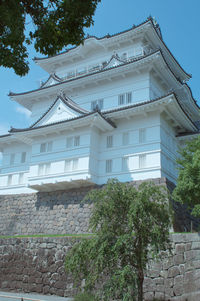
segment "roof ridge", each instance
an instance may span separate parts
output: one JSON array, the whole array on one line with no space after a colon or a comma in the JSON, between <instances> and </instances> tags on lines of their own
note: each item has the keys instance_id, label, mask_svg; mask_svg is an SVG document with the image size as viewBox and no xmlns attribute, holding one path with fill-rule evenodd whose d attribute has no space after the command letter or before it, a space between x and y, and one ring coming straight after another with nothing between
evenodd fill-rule
<instances>
[{"instance_id":1,"label":"roof ridge","mask_svg":"<svg viewBox=\"0 0 200 301\"><path fill-rule=\"evenodd\" d=\"M151 52L151 53L144 55L140 57L137 57L123 63L125 64L121 65L123 64L115 66L105 69L104 68L98 71L90 73L84 74L84 75L69 79L63 81L59 83L49 86L41 88L38 88L30 91L19 93L15 93L11 91L10 92L8 95L9 96L16 96L28 94L34 92L39 91L43 89L51 88L64 83L69 82L82 78L87 77L103 72L116 68L120 67L136 62L144 59L151 56L152 54L152 57L155 53L160 52L160 49L156 49L156 50Z\"/></svg>"},{"instance_id":2,"label":"roof ridge","mask_svg":"<svg viewBox=\"0 0 200 301\"><path fill-rule=\"evenodd\" d=\"M59 99L66 105L72 109L78 112L78 113L85 114L89 113L89 111L87 111L84 109L83 109L80 107L73 101L68 97L60 95L58 95L51 105L49 107L45 113L43 114L42 115L37 121L32 124L29 128L32 128L37 124L48 114ZM71 104L68 103L70 102Z\"/></svg>"},{"instance_id":3,"label":"roof ridge","mask_svg":"<svg viewBox=\"0 0 200 301\"><path fill-rule=\"evenodd\" d=\"M148 23L148 22L152 22L153 25L153 23L150 17L149 17L144 21L142 22L137 25L133 24L133 26L127 29L117 33L113 34L108 34L101 37L98 37L94 35L89 35L82 41L85 41L91 38L95 38L97 40L101 40L107 38L111 38L119 35L130 31L136 29L141 26ZM42 58L36 57L33 58L34 61L43 60L58 56L69 52L79 47L81 44L78 45L73 47L72 47L60 53L56 54L52 56Z\"/></svg>"}]
</instances>

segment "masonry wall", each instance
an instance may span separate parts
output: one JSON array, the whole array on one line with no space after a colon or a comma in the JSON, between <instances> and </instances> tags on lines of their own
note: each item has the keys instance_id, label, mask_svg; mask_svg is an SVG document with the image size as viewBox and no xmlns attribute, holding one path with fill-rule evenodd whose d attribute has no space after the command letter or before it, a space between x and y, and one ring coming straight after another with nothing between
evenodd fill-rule
<instances>
[{"instance_id":1,"label":"masonry wall","mask_svg":"<svg viewBox=\"0 0 200 301\"><path fill-rule=\"evenodd\" d=\"M13 235L20 234L24 235L29 234L31 235L36 234L66 234L88 233L88 228L89 220L92 204L82 202L85 196L94 186L92 186L85 188L76 188L64 191L43 192L32 194L2 195L0 195L0 235ZM162 185L167 186L168 184L166 178L159 178L157 179L151 179L158 185ZM137 181L132 184L137 185L143 181Z\"/></svg>"},{"instance_id":2,"label":"masonry wall","mask_svg":"<svg viewBox=\"0 0 200 301\"><path fill-rule=\"evenodd\" d=\"M46 294L53 294L61 296L72 296L76 293L77 289L73 289L72 279L65 273L64 264L65 256L70 247L80 239L67 237L53 237L49 238L28 238L0 239L0 290L13 291L34 292ZM174 234L170 236L173 243L173 255L164 253L161 261L152 263L149 267L144 283L145 300L150 301L155 297L165 300L180 301L195 301L200 300L200 236L197 234Z\"/></svg>"},{"instance_id":3,"label":"masonry wall","mask_svg":"<svg viewBox=\"0 0 200 301\"><path fill-rule=\"evenodd\" d=\"M91 208L91 204L81 202L91 187L89 188L78 188L65 191L57 191L48 193L26 194L0 196L0 235L32 234L54 234L77 233L88 233L88 225Z\"/></svg>"}]
</instances>

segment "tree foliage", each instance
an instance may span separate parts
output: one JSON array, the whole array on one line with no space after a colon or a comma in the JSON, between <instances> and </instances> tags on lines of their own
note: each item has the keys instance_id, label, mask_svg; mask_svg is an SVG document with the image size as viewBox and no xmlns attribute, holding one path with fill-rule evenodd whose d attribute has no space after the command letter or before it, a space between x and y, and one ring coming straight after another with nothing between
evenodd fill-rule
<instances>
[{"instance_id":1,"label":"tree foliage","mask_svg":"<svg viewBox=\"0 0 200 301\"><path fill-rule=\"evenodd\" d=\"M200 217L200 135L198 137L186 142L186 146L178 151L180 156L177 162L179 166L179 174L176 187L173 192L173 196L174 200L183 203L187 204L192 210L192 215L197 216L195 217Z\"/></svg>"},{"instance_id":2,"label":"tree foliage","mask_svg":"<svg viewBox=\"0 0 200 301\"><path fill-rule=\"evenodd\" d=\"M25 75L29 70L27 58L28 56L27 45L33 42L36 50L45 55L54 55L68 45L78 45L83 42L84 36L84 27L90 27L93 23L93 17L97 4L102 0L18 0L0 0L0 65L6 67L13 68L17 75ZM31 26L27 26L30 20L31 20L32 24Z\"/></svg>"},{"instance_id":3,"label":"tree foliage","mask_svg":"<svg viewBox=\"0 0 200 301\"><path fill-rule=\"evenodd\" d=\"M104 300L119 299L124 301L135 300L143 301L143 289L144 271L148 262L149 256L157 254L161 249L166 250L169 246L169 228L170 222L168 196L164 188L157 186L150 182L143 182L137 189L131 185L126 183L121 183L116 180L111 180L101 189L91 191L87 197L94 203L93 209L90 220L90 228L95 236L89 239L82 239L79 243L75 244L66 257L66 269L72 272L74 279L74 285L77 286L79 282L85 278L85 290L90 292L94 287L98 288L99 295Z\"/></svg>"}]
</instances>

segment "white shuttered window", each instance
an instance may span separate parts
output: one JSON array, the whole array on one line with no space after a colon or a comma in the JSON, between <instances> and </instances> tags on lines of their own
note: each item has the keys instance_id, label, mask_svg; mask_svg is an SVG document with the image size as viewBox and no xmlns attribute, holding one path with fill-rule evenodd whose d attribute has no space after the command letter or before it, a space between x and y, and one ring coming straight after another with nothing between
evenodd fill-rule
<instances>
[{"instance_id":1,"label":"white shuttered window","mask_svg":"<svg viewBox=\"0 0 200 301\"><path fill-rule=\"evenodd\" d=\"M106 173L108 173L112 172L112 160L110 159L108 160L106 160Z\"/></svg>"}]
</instances>

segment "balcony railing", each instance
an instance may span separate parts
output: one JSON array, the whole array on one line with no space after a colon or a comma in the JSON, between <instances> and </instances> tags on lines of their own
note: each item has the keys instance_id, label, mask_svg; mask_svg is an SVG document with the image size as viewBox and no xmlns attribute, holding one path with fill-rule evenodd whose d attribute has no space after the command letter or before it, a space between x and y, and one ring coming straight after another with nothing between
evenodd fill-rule
<instances>
[{"instance_id":1,"label":"balcony railing","mask_svg":"<svg viewBox=\"0 0 200 301\"><path fill-rule=\"evenodd\" d=\"M75 78L88 74L94 73L100 71L105 67L108 62L109 61L103 61L102 63L96 64L92 66L87 66L79 70L80 69L76 69L69 72L64 76L60 78L64 81L69 80L73 78ZM136 49L134 55L130 56L123 54L120 56L118 57L125 62L130 62L133 60L143 56L146 55L150 54L152 51L151 47L146 46ZM44 83L44 78L43 81Z\"/></svg>"}]
</instances>

